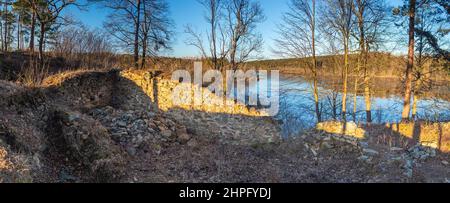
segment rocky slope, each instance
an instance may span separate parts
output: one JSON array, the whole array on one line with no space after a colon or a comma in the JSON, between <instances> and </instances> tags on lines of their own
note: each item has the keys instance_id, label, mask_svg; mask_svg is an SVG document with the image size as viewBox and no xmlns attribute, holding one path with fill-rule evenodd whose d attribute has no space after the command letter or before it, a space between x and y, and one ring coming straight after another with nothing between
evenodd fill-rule
<instances>
[{"instance_id":1,"label":"rocky slope","mask_svg":"<svg viewBox=\"0 0 450 203\"><path fill-rule=\"evenodd\" d=\"M194 145L193 136L220 137L225 142L247 145L277 141L279 137L278 128L269 118L246 118L250 111L245 108L237 108L234 113L243 115L208 114L181 109L174 109L169 112L161 111L157 103L153 102L143 87L138 86L144 79L131 79L124 76L125 72L116 70L107 72L76 72L57 75L47 79L42 87L30 88L3 81L0 85L0 143L2 164L0 182L66 182L99 182L120 181L127 176L126 164L134 157L165 144ZM253 134L244 138L242 128L248 132L257 129L261 136ZM236 127L237 129L221 131L223 125ZM186 114L195 118L188 120ZM262 127L257 127L261 123L267 123ZM152 82L154 78L147 78ZM126 72L129 76L132 72Z\"/></svg>"}]
</instances>

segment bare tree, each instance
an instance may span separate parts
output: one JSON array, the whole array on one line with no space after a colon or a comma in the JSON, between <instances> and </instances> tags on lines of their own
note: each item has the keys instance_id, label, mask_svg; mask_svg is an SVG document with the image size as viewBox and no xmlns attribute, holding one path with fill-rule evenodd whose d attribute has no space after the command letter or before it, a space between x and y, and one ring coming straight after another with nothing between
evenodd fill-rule
<instances>
[{"instance_id":1,"label":"bare tree","mask_svg":"<svg viewBox=\"0 0 450 203\"><path fill-rule=\"evenodd\" d=\"M106 34L103 33L99 30L90 30L82 25L80 28L74 27L69 27L59 31L57 34L57 39L53 49L56 53L67 54L67 55L78 54L96 54L100 53L113 52L113 49L111 43L107 38Z\"/></svg>"},{"instance_id":2,"label":"bare tree","mask_svg":"<svg viewBox=\"0 0 450 203\"><path fill-rule=\"evenodd\" d=\"M141 13L141 0L136 0L136 5L135 3L136 11L135 23L134 42L134 66L136 69L139 68L139 36L140 32L141 18L140 19Z\"/></svg>"},{"instance_id":3,"label":"bare tree","mask_svg":"<svg viewBox=\"0 0 450 203\"><path fill-rule=\"evenodd\" d=\"M253 54L261 50L263 41L261 35L255 31L257 24L265 20L265 18L259 2L250 0L200 0L200 3L205 7L208 12L205 17L209 27L206 33L208 42L205 46L204 39L202 33L196 32L192 26L187 26L186 31L191 37L187 42L187 44L197 47L200 51L203 57L210 58L213 68L218 69L223 68L225 59L228 59L230 65L233 70L237 70L238 66L253 56Z\"/></svg>"},{"instance_id":4,"label":"bare tree","mask_svg":"<svg viewBox=\"0 0 450 203\"><path fill-rule=\"evenodd\" d=\"M206 32L207 46L205 46L204 38L202 34L198 32L190 25L186 26L185 32L191 36L186 43L199 49L203 57L210 59L211 67L217 70L221 70L224 66L224 62L229 51L229 47L227 43L228 36L224 29L224 15L223 11L224 7L224 0L199 0L199 3L205 8L206 12L205 19L209 26Z\"/></svg>"},{"instance_id":5,"label":"bare tree","mask_svg":"<svg viewBox=\"0 0 450 203\"><path fill-rule=\"evenodd\" d=\"M284 14L283 19L283 23L279 25L279 32L280 38L275 40L279 48L275 52L283 56L299 58L311 57L311 62L307 64L313 75L313 93L315 104L315 111L318 123L322 121L319 107L320 103L319 99L316 50L316 0L291 0L289 5L290 11Z\"/></svg>"},{"instance_id":6,"label":"bare tree","mask_svg":"<svg viewBox=\"0 0 450 203\"><path fill-rule=\"evenodd\" d=\"M232 69L237 71L239 64L249 59L255 51L256 53L261 49L263 42L262 36L256 32L256 28L257 24L265 20L264 14L259 2L248 0L228 0L226 6L228 24L227 24L230 37L230 44L229 61Z\"/></svg>"},{"instance_id":7,"label":"bare tree","mask_svg":"<svg viewBox=\"0 0 450 203\"><path fill-rule=\"evenodd\" d=\"M343 74L343 81L342 104L342 118L344 122L348 119L346 118L347 106L347 95L348 83L349 61L350 37L352 29L353 23L353 15L352 10L353 4L353 0L327 0L326 7L322 10L323 14L322 15L324 24L332 30L336 31L340 36L344 49L344 66L342 76Z\"/></svg>"},{"instance_id":8,"label":"bare tree","mask_svg":"<svg viewBox=\"0 0 450 203\"><path fill-rule=\"evenodd\" d=\"M107 21L104 25L105 29L121 43L123 47L127 49L131 49L133 53L134 65L135 69L139 68L139 46L141 29L140 28L141 23L142 4L142 0L97 0L97 2L102 2L104 6L112 10L111 14L108 16Z\"/></svg>"},{"instance_id":9,"label":"bare tree","mask_svg":"<svg viewBox=\"0 0 450 203\"><path fill-rule=\"evenodd\" d=\"M173 24L169 16L169 8L167 3L163 0L142 0L143 18L141 28L142 26L141 33L142 59L141 68L145 68L147 55L157 55L158 52L165 49L170 49L170 45L171 39L173 34L171 29Z\"/></svg>"},{"instance_id":10,"label":"bare tree","mask_svg":"<svg viewBox=\"0 0 450 203\"><path fill-rule=\"evenodd\" d=\"M372 122L371 105L371 99L370 80L371 80L369 67L367 66L369 53L371 48L376 46L381 43L380 36L386 29L384 22L387 10L382 0L355 0L352 10L356 17L357 24L357 28L354 34L354 36L358 43L359 47L359 54L356 74L362 71L363 75L365 106L367 122ZM354 108L353 113L355 119L356 116L356 100L359 84L359 74L355 78L355 87Z\"/></svg>"},{"instance_id":11,"label":"bare tree","mask_svg":"<svg viewBox=\"0 0 450 203\"><path fill-rule=\"evenodd\" d=\"M56 39L54 44L52 48L53 53L59 56L64 58L69 61L76 62L80 67L99 68L103 68L107 64L109 64L107 60L114 54L113 46L111 42L108 38L109 36L101 30L90 30L83 26L79 28L74 26L70 26L58 31L56 35ZM101 61L100 63L97 61Z\"/></svg>"}]
</instances>

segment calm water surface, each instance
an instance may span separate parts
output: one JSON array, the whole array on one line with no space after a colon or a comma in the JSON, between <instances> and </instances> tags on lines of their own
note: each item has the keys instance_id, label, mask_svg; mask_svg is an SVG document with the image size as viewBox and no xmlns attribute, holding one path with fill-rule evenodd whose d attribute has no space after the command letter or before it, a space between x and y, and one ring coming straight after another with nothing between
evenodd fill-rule
<instances>
[{"instance_id":1,"label":"calm water surface","mask_svg":"<svg viewBox=\"0 0 450 203\"><path fill-rule=\"evenodd\" d=\"M280 75L279 85L280 105L280 110L276 118L282 122L282 129L285 136L295 135L304 130L315 127L317 119L315 114L314 99L312 95L312 84L300 76L284 75ZM375 123L397 122L401 120L402 100L401 94L390 93L382 97L372 96L372 118ZM418 101L418 118L434 121L446 121L450 120L450 102L444 100L439 98L430 98L422 99ZM320 103L323 120L331 120L340 118L342 105L341 99L342 93L324 87L325 81L321 81L321 86L319 89L320 99ZM348 111L347 120L355 120L357 123L366 121L365 102L363 96L357 96L357 112L355 116L353 114L354 96L353 87L350 87L347 101ZM250 87L248 91L257 91L258 85ZM269 81L270 84L275 81ZM336 88L339 90L343 88Z\"/></svg>"}]
</instances>

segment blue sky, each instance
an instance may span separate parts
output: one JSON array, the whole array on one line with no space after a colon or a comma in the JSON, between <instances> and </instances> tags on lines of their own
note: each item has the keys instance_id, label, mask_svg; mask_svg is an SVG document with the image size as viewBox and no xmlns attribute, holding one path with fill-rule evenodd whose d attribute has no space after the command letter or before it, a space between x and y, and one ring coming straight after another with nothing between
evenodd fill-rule
<instances>
[{"instance_id":1,"label":"blue sky","mask_svg":"<svg viewBox=\"0 0 450 203\"><path fill-rule=\"evenodd\" d=\"M170 10L172 18L175 24L175 41L173 45L173 51L166 54L178 57L189 57L198 55L198 50L185 44L186 38L188 37L184 32L184 28L188 23L199 29L206 27L204 17L205 12L201 5L195 0L167 0L170 6ZM289 0L259 0L267 20L258 26L258 30L264 37L263 57L268 58L276 57L272 53L271 48L274 47L273 39L277 37L276 30L276 25L281 22L281 15L288 10L287 4ZM74 7L67 10L67 13L73 16L85 24L92 28L102 28L103 22L108 14L109 10L96 6L90 6L87 11L80 11ZM387 0L392 5L399 5L403 0Z\"/></svg>"},{"instance_id":2,"label":"blue sky","mask_svg":"<svg viewBox=\"0 0 450 203\"><path fill-rule=\"evenodd\" d=\"M197 54L199 52L193 47L186 47L184 42L187 36L183 32L185 24L191 24L199 29L204 28L204 16L205 12L196 0L170 0L173 17L177 27L177 42L174 47L174 54L178 56L189 56L193 54ZM263 55L267 57L272 56L270 47L273 46L272 39L276 38L275 28L280 19L283 12L287 10L287 4L288 0L259 0L266 16L266 20L258 26L258 30L263 36L265 44L264 45L264 51Z\"/></svg>"}]
</instances>

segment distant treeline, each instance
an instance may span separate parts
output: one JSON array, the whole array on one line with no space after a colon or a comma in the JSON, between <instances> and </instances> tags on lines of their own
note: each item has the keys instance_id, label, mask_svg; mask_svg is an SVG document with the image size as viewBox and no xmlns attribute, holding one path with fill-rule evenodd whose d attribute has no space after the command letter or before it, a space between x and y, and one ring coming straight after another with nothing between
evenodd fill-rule
<instances>
[{"instance_id":1,"label":"distant treeline","mask_svg":"<svg viewBox=\"0 0 450 203\"><path fill-rule=\"evenodd\" d=\"M75 54L71 56L60 56L56 53L48 53L47 63L45 73L49 75L66 70L93 69L132 68L133 55L121 55L108 53L86 54ZM245 63L242 67L244 69L255 69L280 70L281 73L290 74L298 74L307 77L311 75L311 71L308 64L311 60L308 58L299 58L297 59L284 59L262 60ZM402 78L405 65L405 58L387 53L370 53L368 63L373 77L387 77ZM13 52L9 53L0 53L1 60L0 63L0 79L9 80L17 80L24 76L24 72L31 62L31 55L26 52ZM202 60L204 72L212 67L208 59L164 57L148 57L146 60L146 67L153 70L160 70L168 74L175 70L182 69L193 70L193 62ZM318 56L318 72L320 76L341 76L343 66L340 62L342 61L342 55L336 56ZM433 78L439 80L450 80L449 62L442 60L433 60L431 65L440 67L440 71L431 73ZM351 64L357 64L358 55L350 55L350 60ZM350 76L356 76L355 72L350 72ZM229 63L223 62L227 65Z\"/></svg>"},{"instance_id":2,"label":"distant treeline","mask_svg":"<svg viewBox=\"0 0 450 203\"><path fill-rule=\"evenodd\" d=\"M389 53L375 52L377 53L370 53L368 62L369 70L371 70L370 74L374 77L393 77L397 78L404 77L404 71L406 64L406 58L402 56L395 56ZM308 76L312 74L310 68L311 58L298 58L296 59L292 58L290 59L280 59L264 60L248 62L244 68L249 69L253 68L260 69L269 69L267 70L275 69L280 70L281 73L294 74L300 74L304 76ZM333 56L330 55L326 56L317 56L317 67L318 75L323 76L341 76L343 66L342 61L343 56L339 55ZM433 78L441 80L448 80L450 75L449 68L449 62L444 60L432 60L430 65L441 68L431 74ZM352 54L349 58L351 66L357 66L358 54ZM350 71L349 76L356 76L355 72ZM350 70L354 70L357 67L351 67Z\"/></svg>"},{"instance_id":3,"label":"distant treeline","mask_svg":"<svg viewBox=\"0 0 450 203\"><path fill-rule=\"evenodd\" d=\"M77 53L69 54L54 52L47 52L43 69L36 69L30 68L30 65L37 62L31 53L27 52L17 51L15 52L0 53L0 80L5 80L39 84L39 81L50 75L65 71L81 70L86 69L94 70L121 69L126 69L133 68L134 56L129 54L114 54L109 52L101 53L91 53L87 54L83 53ZM169 74L173 71L181 69L193 70L194 61L203 61L204 63L205 71L209 67L208 60L194 59L187 59L171 57L156 57L147 57L145 61L147 69L164 71L162 72Z\"/></svg>"}]
</instances>

